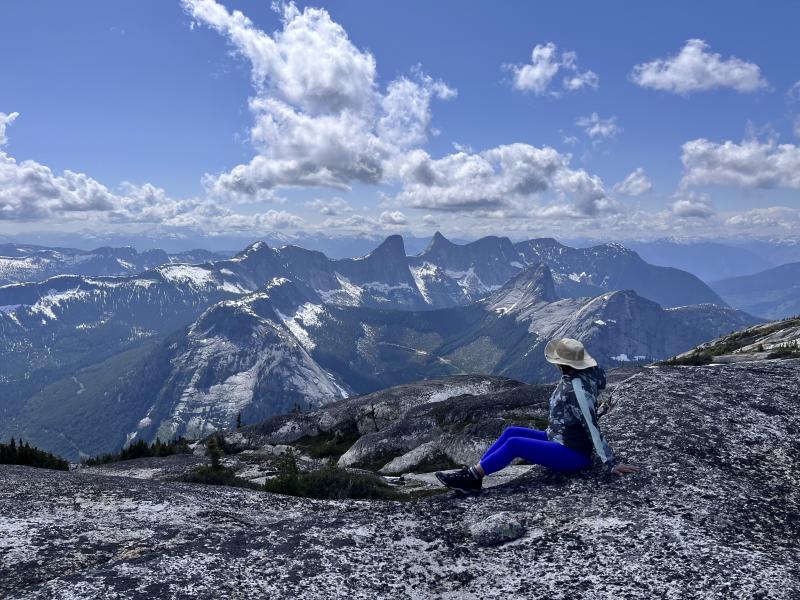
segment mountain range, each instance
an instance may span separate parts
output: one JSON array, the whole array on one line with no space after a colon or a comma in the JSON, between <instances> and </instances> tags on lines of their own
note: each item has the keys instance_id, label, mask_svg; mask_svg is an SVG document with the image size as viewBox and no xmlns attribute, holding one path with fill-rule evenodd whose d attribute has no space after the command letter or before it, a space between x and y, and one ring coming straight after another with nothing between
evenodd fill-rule
<instances>
[{"instance_id":1,"label":"mountain range","mask_svg":"<svg viewBox=\"0 0 800 600\"><path fill-rule=\"evenodd\" d=\"M793 262L752 274L720 280L710 284L715 291L732 305L742 309L752 314L769 319L777 319L800 315L800 262Z\"/></svg>"},{"instance_id":2,"label":"mountain range","mask_svg":"<svg viewBox=\"0 0 800 600\"><path fill-rule=\"evenodd\" d=\"M625 246L634 250L645 260L651 264L674 267L692 273L704 281L709 282L726 278L752 274L775 266L780 263L773 262L773 257L780 256L777 245L751 248L734 245L730 243L710 242L685 242L669 239L663 239L645 242L625 242Z\"/></svg>"},{"instance_id":3,"label":"mountain range","mask_svg":"<svg viewBox=\"0 0 800 600\"><path fill-rule=\"evenodd\" d=\"M232 258L197 264L165 264L131 277L57 276L41 282L0 286L0 392L3 398L0 437L19 435L71 458L116 449L131 440L203 435L231 423L240 412L247 422L289 410L314 408L338 398L424 378L466 373L494 373L530 382L551 380L555 372L542 358L543 344L554 335L582 338L603 365L653 361L684 351L706 340L759 321L722 304L720 298L696 277L678 270L648 265L633 252L615 244L577 250L548 239L512 244L507 238L491 237L460 246L437 234L421 254L406 257L402 237L390 236L370 254L356 259L330 259L323 254L294 246L274 249L259 241Z\"/></svg>"},{"instance_id":4,"label":"mountain range","mask_svg":"<svg viewBox=\"0 0 800 600\"><path fill-rule=\"evenodd\" d=\"M130 247L102 247L87 251L71 248L56 248L26 244L0 243L0 285L30 281L38 281L51 277L64 274L93 276L112 275L133 275L164 264L175 263L197 263L224 258L224 254L199 249L170 254L158 249L153 249L142 252Z\"/></svg>"}]
</instances>

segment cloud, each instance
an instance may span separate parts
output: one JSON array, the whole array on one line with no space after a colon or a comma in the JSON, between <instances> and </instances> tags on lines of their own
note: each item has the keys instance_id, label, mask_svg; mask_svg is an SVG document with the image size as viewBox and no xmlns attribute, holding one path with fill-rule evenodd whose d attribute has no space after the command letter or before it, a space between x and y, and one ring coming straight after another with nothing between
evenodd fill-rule
<instances>
[{"instance_id":1,"label":"cloud","mask_svg":"<svg viewBox=\"0 0 800 600\"><path fill-rule=\"evenodd\" d=\"M512 87L519 91L540 95L548 93L555 95L559 94L548 90L552 81L560 71L565 73L562 83L563 90L575 91L585 87L595 89L599 86L599 75L589 70L581 71L577 65L577 56L575 52L564 51L560 52L555 44L551 42L537 45L533 48L530 63L505 65L504 67L513 73Z\"/></svg>"},{"instance_id":2,"label":"cloud","mask_svg":"<svg viewBox=\"0 0 800 600\"><path fill-rule=\"evenodd\" d=\"M672 213L680 218L700 218L705 219L714 215L714 210L709 196L687 192L678 194L671 206Z\"/></svg>"},{"instance_id":3,"label":"cloud","mask_svg":"<svg viewBox=\"0 0 800 600\"><path fill-rule=\"evenodd\" d=\"M116 197L104 186L95 180L83 174L67 170L60 176L53 173L49 168L34 161L28 160L19 162L0 150L0 220L32 220L41 219L57 213L75 213L88 211L109 210L116 204Z\"/></svg>"},{"instance_id":4,"label":"cloud","mask_svg":"<svg viewBox=\"0 0 800 600\"><path fill-rule=\"evenodd\" d=\"M206 198L173 199L162 189L149 183L137 185L125 181L115 192L88 175L68 170L58 175L46 166L32 160L19 161L0 150L0 221L52 221L59 222L80 220L105 225L155 224L176 228L198 228L215 231L253 229L262 231L269 228L298 227L301 223L299 218L284 212L272 211L247 215L235 214L228 208ZM5 127L15 119L18 113L0 114L4 142Z\"/></svg>"},{"instance_id":5,"label":"cloud","mask_svg":"<svg viewBox=\"0 0 800 600\"><path fill-rule=\"evenodd\" d=\"M741 92L754 92L767 86L766 80L762 77L759 66L734 57L723 59L720 54L710 52L708 43L700 39L689 39L677 55L634 66L631 77L634 82L642 87L683 95L720 88L729 88Z\"/></svg>"},{"instance_id":6,"label":"cloud","mask_svg":"<svg viewBox=\"0 0 800 600\"><path fill-rule=\"evenodd\" d=\"M6 127L10 124L19 116L19 112L13 112L9 114L3 113L5 112L0 112L0 147L1 147L7 144Z\"/></svg>"},{"instance_id":7,"label":"cloud","mask_svg":"<svg viewBox=\"0 0 800 600\"><path fill-rule=\"evenodd\" d=\"M398 211L385 211L380 214L379 221L382 225L399 226L407 225L408 221L406 217L402 212Z\"/></svg>"},{"instance_id":8,"label":"cloud","mask_svg":"<svg viewBox=\"0 0 800 600\"><path fill-rule=\"evenodd\" d=\"M800 81L796 81L786 93L787 103L789 106L792 124L792 130L795 136L800 137L800 114L797 113L800 103Z\"/></svg>"},{"instance_id":9,"label":"cloud","mask_svg":"<svg viewBox=\"0 0 800 600\"><path fill-rule=\"evenodd\" d=\"M316 199L306 202L305 206L313 210L317 211L321 214L329 216L335 216L354 211L347 201L340 197L335 197L330 199Z\"/></svg>"},{"instance_id":10,"label":"cloud","mask_svg":"<svg viewBox=\"0 0 800 600\"><path fill-rule=\"evenodd\" d=\"M563 130L559 130L561 137L562 143L569 145L577 145L579 141L578 136L570 135L566 134Z\"/></svg>"},{"instance_id":11,"label":"cloud","mask_svg":"<svg viewBox=\"0 0 800 600\"><path fill-rule=\"evenodd\" d=\"M796 233L800 227L800 210L783 206L772 206L774 207L758 208L754 209L728 217L725 223L732 228L747 230L766 230L773 233L780 230L792 233Z\"/></svg>"},{"instance_id":12,"label":"cloud","mask_svg":"<svg viewBox=\"0 0 800 600\"><path fill-rule=\"evenodd\" d=\"M438 222L436 218L432 215L431 214L427 214L422 217L422 223L427 226L438 226Z\"/></svg>"},{"instance_id":13,"label":"cloud","mask_svg":"<svg viewBox=\"0 0 800 600\"><path fill-rule=\"evenodd\" d=\"M239 200L260 199L278 186L315 186L346 190L353 183L378 184L386 178L387 165L401 153L427 140L431 121L430 104L434 98L446 100L457 95L455 90L425 74L419 66L413 68L410 74L391 81L383 92L379 89L374 56L354 46L343 28L323 9L305 8L302 12L292 3L282 6L282 29L270 35L260 30L239 11L230 12L215 0L183 0L184 8L196 22L207 25L226 37L238 54L249 60L255 95L248 104L255 120L249 136L258 153L249 163L237 166L229 172L204 178L210 196Z\"/></svg>"},{"instance_id":14,"label":"cloud","mask_svg":"<svg viewBox=\"0 0 800 600\"><path fill-rule=\"evenodd\" d=\"M607 196L601 179L584 171L570 168L571 155L561 153L550 147L538 148L527 144L517 143L493 148L477 154L461 152L434 159L421 149L409 154L399 173L403 181L403 187L395 200L404 205L432 210L461 211L494 210L513 206L515 201L532 200L546 192L555 193L561 207L575 215L588 216L615 209L614 202Z\"/></svg>"},{"instance_id":15,"label":"cloud","mask_svg":"<svg viewBox=\"0 0 800 600\"><path fill-rule=\"evenodd\" d=\"M683 144L681 158L684 168L682 186L703 185L724 185L745 188L779 188L800 189L800 147L790 144L777 144L773 141L760 142L754 139L746 140L739 144L729 141L717 143L702 138L689 141Z\"/></svg>"},{"instance_id":16,"label":"cloud","mask_svg":"<svg viewBox=\"0 0 800 600\"><path fill-rule=\"evenodd\" d=\"M601 119L595 111L590 116L577 118L575 122L577 126L584 128L584 131L590 138L598 140L603 139L614 139L622 130L616 123L617 117L612 117L605 119Z\"/></svg>"},{"instance_id":17,"label":"cloud","mask_svg":"<svg viewBox=\"0 0 800 600\"><path fill-rule=\"evenodd\" d=\"M791 88L787 92L787 98L789 102L796 103L800 103L800 80L793 84Z\"/></svg>"},{"instance_id":18,"label":"cloud","mask_svg":"<svg viewBox=\"0 0 800 600\"><path fill-rule=\"evenodd\" d=\"M653 186L652 182L646 175L643 168L638 168L632 172L622 181L613 186L613 191L618 193L630 196L638 196L650 191Z\"/></svg>"}]
</instances>

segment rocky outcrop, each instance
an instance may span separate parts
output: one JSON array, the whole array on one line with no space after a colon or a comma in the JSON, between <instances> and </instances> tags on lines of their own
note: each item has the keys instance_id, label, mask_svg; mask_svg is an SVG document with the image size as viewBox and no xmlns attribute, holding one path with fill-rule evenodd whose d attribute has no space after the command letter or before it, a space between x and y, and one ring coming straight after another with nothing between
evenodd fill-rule
<instances>
[{"instance_id":1,"label":"rocky outcrop","mask_svg":"<svg viewBox=\"0 0 800 600\"><path fill-rule=\"evenodd\" d=\"M800 358L800 318L791 318L757 325L702 343L691 350L678 355L665 362L669 364L682 364L695 365L713 363L729 363L788 358Z\"/></svg>"},{"instance_id":2,"label":"rocky outcrop","mask_svg":"<svg viewBox=\"0 0 800 600\"><path fill-rule=\"evenodd\" d=\"M523 536L525 532L524 526L509 512L501 512L490 516L484 519L480 519L470 527L470 533L477 545L484 546L493 546L515 540Z\"/></svg>"},{"instance_id":3,"label":"rocky outcrop","mask_svg":"<svg viewBox=\"0 0 800 600\"><path fill-rule=\"evenodd\" d=\"M552 474L535 467L516 480L465 499L452 493L411 502L321 501L278 496L255 491L105 476L86 472L58 472L0 465L0 594L19 599L182 597L186 598L317 597L470 598L763 598L790 600L800 595L800 449L799 360L778 360L734 365L648 368L615 384L600 424L614 449L643 470L622 480L602 477L594 470L571 476ZM526 531L519 539L497 546L480 547L468 529L487 522L506 512Z\"/></svg>"},{"instance_id":4,"label":"rocky outcrop","mask_svg":"<svg viewBox=\"0 0 800 600\"><path fill-rule=\"evenodd\" d=\"M283 444L295 444L299 440L326 435L347 436L355 441L338 459L339 466L372 469L387 474L399 474L423 470L426 465L452 466L474 462L509 423L518 423L541 427L545 423L550 386L528 385L501 377L481 376L458 376L398 386L367 395L339 401L311 412L277 416L259 424L224 432L226 444L239 449L254 449Z\"/></svg>"}]
</instances>

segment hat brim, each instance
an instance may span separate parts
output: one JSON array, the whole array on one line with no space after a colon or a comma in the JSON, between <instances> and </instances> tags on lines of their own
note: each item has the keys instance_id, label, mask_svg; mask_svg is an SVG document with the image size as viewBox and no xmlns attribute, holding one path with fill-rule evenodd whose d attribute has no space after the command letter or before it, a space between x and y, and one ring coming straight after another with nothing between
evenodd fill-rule
<instances>
[{"instance_id":1,"label":"hat brim","mask_svg":"<svg viewBox=\"0 0 800 600\"><path fill-rule=\"evenodd\" d=\"M555 351L558 340L551 340L546 346L544 354L545 354L545 359L552 364L569 366L580 370L597 366L596 360L588 354L588 352L584 349L584 358L580 361L572 360L561 357Z\"/></svg>"}]
</instances>

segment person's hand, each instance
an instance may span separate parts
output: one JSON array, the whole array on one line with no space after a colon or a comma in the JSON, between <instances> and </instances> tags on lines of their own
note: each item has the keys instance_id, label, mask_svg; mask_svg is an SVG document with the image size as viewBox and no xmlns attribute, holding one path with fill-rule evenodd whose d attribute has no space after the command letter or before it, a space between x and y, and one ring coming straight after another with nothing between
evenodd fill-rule
<instances>
[{"instance_id":1,"label":"person's hand","mask_svg":"<svg viewBox=\"0 0 800 600\"><path fill-rule=\"evenodd\" d=\"M621 477L630 474L638 472L640 470L637 466L625 464L619 464L611 470L611 474L612 473Z\"/></svg>"}]
</instances>

